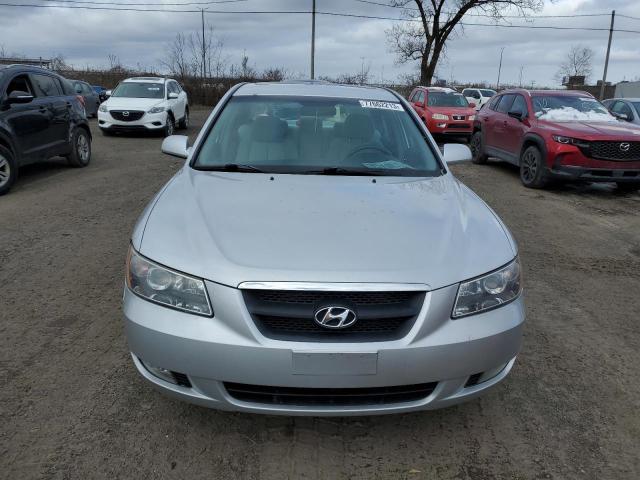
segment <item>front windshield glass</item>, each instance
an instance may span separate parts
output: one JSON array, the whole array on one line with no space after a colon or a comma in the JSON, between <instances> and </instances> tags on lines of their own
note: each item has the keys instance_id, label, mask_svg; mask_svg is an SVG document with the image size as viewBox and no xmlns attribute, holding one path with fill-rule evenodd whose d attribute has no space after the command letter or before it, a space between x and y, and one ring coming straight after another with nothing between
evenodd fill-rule
<instances>
[{"instance_id":1,"label":"front windshield glass","mask_svg":"<svg viewBox=\"0 0 640 480\"><path fill-rule=\"evenodd\" d=\"M114 97L139 98L143 98L160 99L164 98L164 85L161 83L137 82L123 82L116 87L111 96Z\"/></svg>"},{"instance_id":2,"label":"front windshield glass","mask_svg":"<svg viewBox=\"0 0 640 480\"><path fill-rule=\"evenodd\" d=\"M466 99L463 95L459 93L445 92L432 92L434 91L428 93L428 101L427 105L435 107L468 107L469 105Z\"/></svg>"},{"instance_id":3,"label":"front windshield glass","mask_svg":"<svg viewBox=\"0 0 640 480\"><path fill-rule=\"evenodd\" d=\"M497 93L493 90L487 89L481 89L480 91L483 97L491 97Z\"/></svg>"},{"instance_id":4,"label":"front windshield glass","mask_svg":"<svg viewBox=\"0 0 640 480\"><path fill-rule=\"evenodd\" d=\"M278 96L236 96L230 100L208 134L193 164L194 168L217 170L230 166L239 170L284 173L319 173L409 176L433 176L441 174L441 165L417 125L399 102L384 102L360 99Z\"/></svg>"},{"instance_id":5,"label":"front windshield glass","mask_svg":"<svg viewBox=\"0 0 640 480\"><path fill-rule=\"evenodd\" d=\"M616 122L616 118L612 116L604 106L592 97L567 95L533 95L532 100L535 116L541 120L558 121L574 121L578 120L587 121L593 121Z\"/></svg>"}]
</instances>

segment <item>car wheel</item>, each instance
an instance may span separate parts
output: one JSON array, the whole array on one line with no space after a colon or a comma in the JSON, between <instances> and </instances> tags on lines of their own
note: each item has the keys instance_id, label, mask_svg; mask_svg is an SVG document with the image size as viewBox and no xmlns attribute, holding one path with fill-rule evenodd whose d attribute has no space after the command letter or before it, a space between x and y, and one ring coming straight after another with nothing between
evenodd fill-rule
<instances>
[{"instance_id":1,"label":"car wheel","mask_svg":"<svg viewBox=\"0 0 640 480\"><path fill-rule=\"evenodd\" d=\"M616 185L618 191L623 192L634 192L640 190L640 182L617 182Z\"/></svg>"},{"instance_id":2,"label":"car wheel","mask_svg":"<svg viewBox=\"0 0 640 480\"><path fill-rule=\"evenodd\" d=\"M11 152L6 148L0 145L0 196L8 192L18 176L18 169L14 158Z\"/></svg>"},{"instance_id":3,"label":"car wheel","mask_svg":"<svg viewBox=\"0 0 640 480\"><path fill-rule=\"evenodd\" d=\"M472 162L476 164L486 164L488 157L485 153L482 139L482 135L481 131L477 131L471 136L470 143L470 148L472 152Z\"/></svg>"},{"instance_id":4,"label":"car wheel","mask_svg":"<svg viewBox=\"0 0 640 480\"><path fill-rule=\"evenodd\" d=\"M175 130L175 125L173 117L169 115L167 118L164 130L163 132L165 137L167 137L173 135Z\"/></svg>"},{"instance_id":5,"label":"car wheel","mask_svg":"<svg viewBox=\"0 0 640 480\"><path fill-rule=\"evenodd\" d=\"M182 129L187 129L189 126L189 110L187 109L186 108L184 117L180 120L179 124L179 128Z\"/></svg>"},{"instance_id":6,"label":"car wheel","mask_svg":"<svg viewBox=\"0 0 640 480\"><path fill-rule=\"evenodd\" d=\"M542 154L537 146L530 146L525 149L520 158L520 179L524 186L530 188L543 188L547 182L547 175L545 166L543 160Z\"/></svg>"},{"instance_id":7,"label":"car wheel","mask_svg":"<svg viewBox=\"0 0 640 480\"><path fill-rule=\"evenodd\" d=\"M82 128L76 128L73 133L72 138L71 153L67 158L68 164L73 167L85 167L90 163L91 157L91 140L87 131Z\"/></svg>"}]
</instances>

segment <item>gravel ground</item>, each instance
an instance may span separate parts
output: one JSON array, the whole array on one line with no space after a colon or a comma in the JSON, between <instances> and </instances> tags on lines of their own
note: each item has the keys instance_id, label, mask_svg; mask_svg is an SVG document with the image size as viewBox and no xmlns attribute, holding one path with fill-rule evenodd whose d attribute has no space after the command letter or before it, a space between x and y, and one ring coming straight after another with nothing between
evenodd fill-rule
<instances>
[{"instance_id":1,"label":"gravel ground","mask_svg":"<svg viewBox=\"0 0 640 480\"><path fill-rule=\"evenodd\" d=\"M455 173L491 205L509 225L519 243L524 264L528 320L522 352L508 380L481 399L439 411L392 416L355 418L293 418L223 413L169 400L141 382L130 360L122 329L120 303L125 252L135 219L151 197L182 163L159 153L161 138L102 137L94 124L94 158L88 169L70 169L58 160L24 169L12 192L0 200L0 477L13 479L122 478L212 478L283 479L287 478L588 479L636 479L640 477L640 326L640 194L619 195L609 186L562 186L549 191L527 190L520 185L515 168L500 164L455 166ZM194 112L190 134L195 136L206 112Z\"/></svg>"}]
</instances>

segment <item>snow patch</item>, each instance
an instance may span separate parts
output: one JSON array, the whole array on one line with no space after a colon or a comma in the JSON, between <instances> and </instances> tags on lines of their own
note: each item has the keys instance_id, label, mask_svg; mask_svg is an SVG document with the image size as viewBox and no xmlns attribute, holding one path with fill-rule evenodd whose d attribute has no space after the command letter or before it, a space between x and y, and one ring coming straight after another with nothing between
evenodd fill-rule
<instances>
[{"instance_id":1,"label":"snow patch","mask_svg":"<svg viewBox=\"0 0 640 480\"><path fill-rule=\"evenodd\" d=\"M549 121L581 121L604 122L619 122L616 118L609 114L592 111L583 112L572 107L563 106L563 107L551 109L544 109L540 112L536 112L536 118Z\"/></svg>"}]
</instances>

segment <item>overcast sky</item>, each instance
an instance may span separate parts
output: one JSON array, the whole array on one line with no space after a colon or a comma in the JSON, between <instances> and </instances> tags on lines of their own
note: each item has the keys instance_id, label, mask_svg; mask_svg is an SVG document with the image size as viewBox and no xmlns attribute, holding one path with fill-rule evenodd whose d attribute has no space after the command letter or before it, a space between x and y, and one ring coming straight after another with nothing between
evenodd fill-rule
<instances>
[{"instance_id":1,"label":"overcast sky","mask_svg":"<svg viewBox=\"0 0 640 480\"><path fill-rule=\"evenodd\" d=\"M106 66L108 54L116 54L125 65L158 65L165 46L179 32L188 33L200 30L200 13L159 13L46 8L21 8L0 5L0 44L8 52L20 53L29 57L50 57L60 53L74 66ZM524 84L555 86L554 74L572 44L590 46L595 52L593 82L602 76L608 31L546 30L466 26L449 39L446 58L442 60L438 72L441 77L461 81L486 81L495 85L501 48L505 46L501 82L517 83L522 69ZM210 13L205 16L224 43L225 52L237 64L245 50L252 66L260 70L272 66L280 66L291 72L309 75L310 15L263 15ZM332 76L360 71L363 57L374 79L389 81L416 68L415 64L395 66L393 54L388 51L385 33L393 21L337 17L318 15L316 26L316 75ZM609 14L613 8L619 14L634 16L639 19L616 17L616 28L640 31L639 0L557 0L547 1L540 15ZM613 82L640 78L640 34L615 32L613 42L608 77ZM381 16L399 17L398 9L361 3L355 0L317 0L317 10ZM208 6L210 10L309 10L312 0L248 0L243 2ZM538 25L609 28L610 18L606 16L537 19L527 24ZM490 23L487 18L465 16L465 23ZM117 3L140 4L163 0L112 0ZM23 0L15 3L34 3L56 5L50 1ZM191 0L164 0L164 3L186 3ZM511 25L523 24L522 20L510 20ZM0 0L0 3L13 3L9 0ZM168 7L174 9L195 7Z\"/></svg>"}]
</instances>

